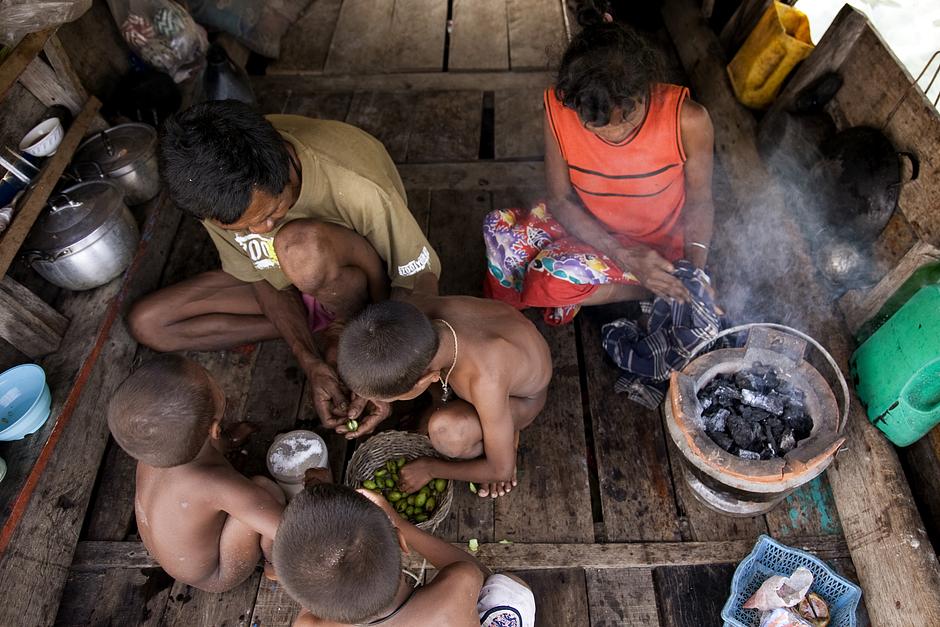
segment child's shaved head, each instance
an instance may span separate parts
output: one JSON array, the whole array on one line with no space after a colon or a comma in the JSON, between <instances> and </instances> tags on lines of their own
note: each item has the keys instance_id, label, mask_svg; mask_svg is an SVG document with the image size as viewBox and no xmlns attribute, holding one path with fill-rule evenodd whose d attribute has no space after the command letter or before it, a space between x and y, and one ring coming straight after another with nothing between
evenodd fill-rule
<instances>
[{"instance_id":1,"label":"child's shaved head","mask_svg":"<svg viewBox=\"0 0 940 627\"><path fill-rule=\"evenodd\" d=\"M399 588L401 569L401 552L395 530L388 517L379 507L351 488L330 484L310 486L295 496L284 511L275 539L273 550L273 564L279 580L289 594L317 617L342 623L355 624L378 618L389 609Z\"/></svg>"},{"instance_id":2,"label":"child's shaved head","mask_svg":"<svg viewBox=\"0 0 940 627\"><path fill-rule=\"evenodd\" d=\"M205 443L212 423L221 409L217 404L213 383L209 374L200 366L180 355L159 355L142 365L122 383L111 400L108 410L108 424L114 438L127 453L137 460L154 467L172 467L190 462L195 458Z\"/></svg>"},{"instance_id":3,"label":"child's shaved head","mask_svg":"<svg viewBox=\"0 0 940 627\"><path fill-rule=\"evenodd\" d=\"M341 336L338 349L338 370L341 377L351 390L363 397L375 399L391 399L402 395L412 389L426 372L438 349L439 339L433 324L424 313L411 304L397 301L385 301L369 306L347 324Z\"/></svg>"}]
</instances>

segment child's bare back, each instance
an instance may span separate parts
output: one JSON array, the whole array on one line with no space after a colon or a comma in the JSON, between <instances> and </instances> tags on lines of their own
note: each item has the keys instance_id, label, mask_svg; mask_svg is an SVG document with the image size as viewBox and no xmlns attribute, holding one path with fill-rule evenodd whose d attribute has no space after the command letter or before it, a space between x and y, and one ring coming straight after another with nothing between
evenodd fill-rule
<instances>
[{"instance_id":1,"label":"child's bare back","mask_svg":"<svg viewBox=\"0 0 940 627\"><path fill-rule=\"evenodd\" d=\"M274 539L285 499L277 485L262 476L249 479L237 472L221 453L221 424L225 395L202 367L179 356L163 355L143 365L124 382L113 397L108 412L109 427L117 443L137 461L135 509L142 542L170 576L185 583L210 592L225 592L242 582L253 572L262 554L267 554Z\"/></svg>"}]
</instances>

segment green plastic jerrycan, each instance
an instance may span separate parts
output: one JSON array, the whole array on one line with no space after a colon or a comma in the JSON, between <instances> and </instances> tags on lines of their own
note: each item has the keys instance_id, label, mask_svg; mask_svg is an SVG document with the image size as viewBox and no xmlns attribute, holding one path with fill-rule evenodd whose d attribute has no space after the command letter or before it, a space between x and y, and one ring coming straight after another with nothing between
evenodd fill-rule
<instances>
[{"instance_id":1,"label":"green plastic jerrycan","mask_svg":"<svg viewBox=\"0 0 940 627\"><path fill-rule=\"evenodd\" d=\"M940 285L930 285L921 288L915 295L857 349L851 360L851 371L859 398L865 406L870 421L898 446L907 446L915 442L940 422Z\"/></svg>"}]
</instances>

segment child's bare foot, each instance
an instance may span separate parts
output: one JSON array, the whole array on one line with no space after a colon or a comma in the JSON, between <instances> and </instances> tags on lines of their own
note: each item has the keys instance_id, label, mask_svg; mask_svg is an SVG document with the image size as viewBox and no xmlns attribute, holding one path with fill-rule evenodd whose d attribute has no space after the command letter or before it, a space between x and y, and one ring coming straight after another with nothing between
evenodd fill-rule
<instances>
[{"instance_id":1,"label":"child's bare foot","mask_svg":"<svg viewBox=\"0 0 940 627\"><path fill-rule=\"evenodd\" d=\"M488 496L494 498L504 496L510 492L517 484L517 468L514 468L513 477L511 481L493 482L481 484L477 493L479 497L484 498ZM520 438L520 432L516 430L514 445L518 456L518 450Z\"/></svg>"}]
</instances>

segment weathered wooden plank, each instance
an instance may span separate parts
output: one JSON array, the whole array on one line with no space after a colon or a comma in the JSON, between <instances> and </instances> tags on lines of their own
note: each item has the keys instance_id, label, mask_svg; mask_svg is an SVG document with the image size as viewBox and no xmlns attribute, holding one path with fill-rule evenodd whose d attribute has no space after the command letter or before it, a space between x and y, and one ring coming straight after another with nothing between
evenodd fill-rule
<instances>
[{"instance_id":1,"label":"weathered wooden plank","mask_svg":"<svg viewBox=\"0 0 940 627\"><path fill-rule=\"evenodd\" d=\"M276 93L270 93L262 99L262 106L269 107L261 111L300 115L320 119L345 120L349 112L352 94L340 92L310 93L303 92L295 93L288 89L279 100Z\"/></svg>"},{"instance_id":2,"label":"weathered wooden plank","mask_svg":"<svg viewBox=\"0 0 940 627\"><path fill-rule=\"evenodd\" d=\"M57 349L68 326L69 321L28 289L12 278L4 275L0 281L0 335L27 356L34 358L51 352Z\"/></svg>"},{"instance_id":3,"label":"weathered wooden plank","mask_svg":"<svg viewBox=\"0 0 940 627\"><path fill-rule=\"evenodd\" d=\"M794 537L819 536L828 534L841 535L842 529L831 487L825 474L800 487L777 507L766 515L767 527L772 536L779 539Z\"/></svg>"},{"instance_id":4,"label":"weathered wooden plank","mask_svg":"<svg viewBox=\"0 0 940 627\"><path fill-rule=\"evenodd\" d=\"M592 419L602 512L608 541L624 542L680 539L679 524L662 424L658 412L648 410L617 395L613 388L618 374L615 368L604 361L604 351L600 343L600 325L581 313L581 334L590 410Z\"/></svg>"},{"instance_id":5,"label":"weathered wooden plank","mask_svg":"<svg viewBox=\"0 0 940 627\"><path fill-rule=\"evenodd\" d=\"M570 627L588 627L588 602L584 571L579 568L514 572L531 587L535 597L537 624Z\"/></svg>"},{"instance_id":6,"label":"weathered wooden plank","mask_svg":"<svg viewBox=\"0 0 940 627\"><path fill-rule=\"evenodd\" d=\"M673 627L691 627L718 626L722 624L720 613L729 593L731 580L736 566L732 564L685 566L656 568L653 572L654 580L658 598L660 615L663 624Z\"/></svg>"},{"instance_id":7,"label":"weathered wooden plank","mask_svg":"<svg viewBox=\"0 0 940 627\"><path fill-rule=\"evenodd\" d=\"M52 27L41 31L27 34L7 56L0 64L0 102L2 102L11 86L15 83L25 69L37 56L50 36L56 31Z\"/></svg>"},{"instance_id":8,"label":"weathered wooden plank","mask_svg":"<svg viewBox=\"0 0 940 627\"><path fill-rule=\"evenodd\" d=\"M259 582L262 577L259 567L249 578L233 589L225 593L208 593L177 581L173 584L160 624L166 626L191 627L197 625L211 626L218 625L231 625L241 627L249 627Z\"/></svg>"},{"instance_id":9,"label":"weathered wooden plank","mask_svg":"<svg viewBox=\"0 0 940 627\"><path fill-rule=\"evenodd\" d=\"M252 77L252 83L256 93L263 93L267 90L293 88L299 92L310 93L358 91L455 91L480 89L484 86L491 90L536 88L548 86L553 80L553 73L544 71L474 72L370 73L325 75L299 71L279 72L275 68L269 68L265 76Z\"/></svg>"},{"instance_id":10,"label":"weathered wooden plank","mask_svg":"<svg viewBox=\"0 0 940 627\"><path fill-rule=\"evenodd\" d=\"M453 0L453 27L451 32L448 62L448 70L509 70L508 20L506 4L506 0Z\"/></svg>"},{"instance_id":11,"label":"weathered wooden plank","mask_svg":"<svg viewBox=\"0 0 940 627\"><path fill-rule=\"evenodd\" d=\"M96 98L91 97L65 134L55 154L46 161L33 184L25 193L20 203L19 208L8 228L4 231L0 240L0 275L5 274L56 184L64 171L89 125L101 104Z\"/></svg>"},{"instance_id":12,"label":"weathered wooden plank","mask_svg":"<svg viewBox=\"0 0 940 627\"><path fill-rule=\"evenodd\" d=\"M911 489L920 509L929 536L933 541L935 547L940 545L940 427L935 427L927 435L908 447L898 450L909 481ZM919 542L924 539L914 539Z\"/></svg>"},{"instance_id":13,"label":"weathered wooden plank","mask_svg":"<svg viewBox=\"0 0 940 627\"><path fill-rule=\"evenodd\" d=\"M443 71L444 45L447 24L448 0L395 0L394 7L386 41L383 62L372 67L381 67L386 71Z\"/></svg>"},{"instance_id":14,"label":"weathered wooden plank","mask_svg":"<svg viewBox=\"0 0 940 627\"><path fill-rule=\"evenodd\" d=\"M301 609L300 604L293 600L277 582L273 582L263 577L260 580L256 599L251 617L250 625L261 627L290 627Z\"/></svg>"},{"instance_id":15,"label":"weathered wooden plank","mask_svg":"<svg viewBox=\"0 0 940 627\"><path fill-rule=\"evenodd\" d=\"M468 91L453 92L429 92L418 95L410 112L414 121L410 136L406 160L410 162L418 162L475 160L479 154L482 102L482 91Z\"/></svg>"},{"instance_id":16,"label":"weathered wooden plank","mask_svg":"<svg viewBox=\"0 0 940 627\"><path fill-rule=\"evenodd\" d=\"M590 543L518 543L480 542L479 549L475 554L485 565L496 571L519 569L536 570L582 567L588 569L654 568L664 566L687 566L738 562L749 554L755 543L754 538L747 540L734 540L706 542ZM71 569L81 572L119 568L144 568L158 566L140 542L86 542L79 543ZM849 557L849 549L844 539L836 536L788 539L788 545L810 552L825 560ZM421 558L413 555L405 558L404 565L409 568L421 566ZM467 545L465 541L453 542L454 546L465 549Z\"/></svg>"},{"instance_id":17,"label":"weathered wooden plank","mask_svg":"<svg viewBox=\"0 0 940 627\"><path fill-rule=\"evenodd\" d=\"M720 32L720 41L729 61L744 42L765 11L773 5L773 0L744 0Z\"/></svg>"},{"instance_id":18,"label":"weathered wooden plank","mask_svg":"<svg viewBox=\"0 0 940 627\"><path fill-rule=\"evenodd\" d=\"M408 205L411 212L422 231L426 236L428 233L430 218L430 202L431 194L429 190L425 189L406 189Z\"/></svg>"},{"instance_id":19,"label":"weathered wooden plank","mask_svg":"<svg viewBox=\"0 0 940 627\"><path fill-rule=\"evenodd\" d=\"M281 41L281 55L279 60L270 67L267 71L292 71L297 70L322 71L325 65L337 20L343 3L342 0L315 0L304 13L287 31Z\"/></svg>"},{"instance_id":20,"label":"weathered wooden plank","mask_svg":"<svg viewBox=\"0 0 940 627\"><path fill-rule=\"evenodd\" d=\"M55 626L64 627L94 625L117 625L156 626L163 613L173 581L162 569L150 567L139 569L118 569L100 572L70 572L62 602L55 619Z\"/></svg>"},{"instance_id":21,"label":"weathered wooden plank","mask_svg":"<svg viewBox=\"0 0 940 627\"><path fill-rule=\"evenodd\" d=\"M100 470L98 484L90 506L85 535L86 540L117 541L124 540L134 527L134 514L135 481L137 462L132 458L111 438Z\"/></svg>"},{"instance_id":22,"label":"weathered wooden plank","mask_svg":"<svg viewBox=\"0 0 940 627\"><path fill-rule=\"evenodd\" d=\"M550 65L554 56L560 54L567 42L561 3L557 0L507 0L510 60L510 66L515 70L529 68L544 69Z\"/></svg>"},{"instance_id":23,"label":"weathered wooden plank","mask_svg":"<svg viewBox=\"0 0 940 627\"><path fill-rule=\"evenodd\" d=\"M483 216L492 209L491 196L488 192L448 191L432 191L428 239L439 255L446 271L442 273L440 288L441 294L481 296L484 269L482 236L475 235L481 232ZM454 498L450 514L437 530L439 536L450 541L465 542L475 537L481 542L493 542L495 537L493 499L483 499L470 492L466 483L458 482L455 486Z\"/></svg>"},{"instance_id":24,"label":"weathered wooden plank","mask_svg":"<svg viewBox=\"0 0 940 627\"><path fill-rule=\"evenodd\" d=\"M346 120L350 124L359 127L373 135L383 143L394 161L405 162L409 141L414 124L422 122L414 114L413 107L417 94L403 91L389 92L363 91L354 94Z\"/></svg>"},{"instance_id":25,"label":"weathered wooden plank","mask_svg":"<svg viewBox=\"0 0 940 627\"><path fill-rule=\"evenodd\" d=\"M344 0L336 24L325 65L325 71L332 73L366 71L384 65L389 25L393 18L395 0Z\"/></svg>"},{"instance_id":26,"label":"weathered wooden plank","mask_svg":"<svg viewBox=\"0 0 940 627\"><path fill-rule=\"evenodd\" d=\"M798 323L810 334L826 340L830 352L844 369L851 350L844 324L839 319L813 273L808 246L792 216L786 210L786 198L767 172L757 152L754 117L736 101L725 78L725 68L716 39L698 14L693 0L665 0L662 13L700 101L709 109L718 140L716 147L731 181L737 206L733 221L736 243L754 233L774 234L773 243L761 247L763 255L741 257L751 247L728 248L724 262L716 255L720 276L734 277L739 285L753 285L762 280L774 285L774 310L799 313L804 319ZM875 624L940 623L940 568L936 555L926 543L926 534L894 451L880 433L869 424L859 403L853 399L845 432L849 448L837 456L827 472L848 544L868 599L870 613ZM775 269L778 260L775 251L785 251L790 264ZM855 14L848 6L840 15ZM786 280L775 279L783 271Z\"/></svg>"},{"instance_id":27,"label":"weathered wooden plank","mask_svg":"<svg viewBox=\"0 0 940 627\"><path fill-rule=\"evenodd\" d=\"M544 156L544 142L542 125L544 116L543 90L538 88L520 90L501 90L495 92L495 155L496 159L537 158Z\"/></svg>"},{"instance_id":28,"label":"weathered wooden plank","mask_svg":"<svg viewBox=\"0 0 940 627\"><path fill-rule=\"evenodd\" d=\"M82 109L85 102L79 92L69 82L61 81L54 70L41 58L36 58L28 65L19 77L21 84L25 87L42 102L48 106L61 105L65 106L74 114L78 114Z\"/></svg>"},{"instance_id":29,"label":"weathered wooden plank","mask_svg":"<svg viewBox=\"0 0 940 627\"><path fill-rule=\"evenodd\" d=\"M656 596L653 583L652 572L649 568L635 568L633 569L586 569L586 577L591 623L591 627L653 627L659 625Z\"/></svg>"},{"instance_id":30,"label":"weathered wooden plank","mask_svg":"<svg viewBox=\"0 0 940 627\"><path fill-rule=\"evenodd\" d=\"M840 299L839 304L845 318L847 327L855 334L868 320L873 318L885 303L915 271L923 265L940 260L940 249L925 242L918 241L876 286L866 291L855 290L847 293Z\"/></svg>"},{"instance_id":31,"label":"weathered wooden plank","mask_svg":"<svg viewBox=\"0 0 940 627\"><path fill-rule=\"evenodd\" d=\"M544 189L545 183L543 161L506 162L481 162L422 164L402 164L398 169L406 188L421 188L433 190L488 190L514 188Z\"/></svg>"},{"instance_id":32,"label":"weathered wooden plank","mask_svg":"<svg viewBox=\"0 0 940 627\"><path fill-rule=\"evenodd\" d=\"M120 314L127 303L156 284L163 264L157 253L174 233L160 217L170 212L158 211L145 229L138 253L126 275L103 288L101 294L117 294L101 316L100 301L90 292L81 293L79 297L99 305L94 314L83 313L101 322L93 355L98 358L87 362L90 369L79 374L79 384L65 404L14 510L23 512L17 523L15 518L5 527L1 538L3 554L0 560L0 580L8 596L0 611L0 624L49 624L54 619L107 438L106 407L114 390L128 372L136 347ZM150 242L158 243L148 251Z\"/></svg>"}]
</instances>

